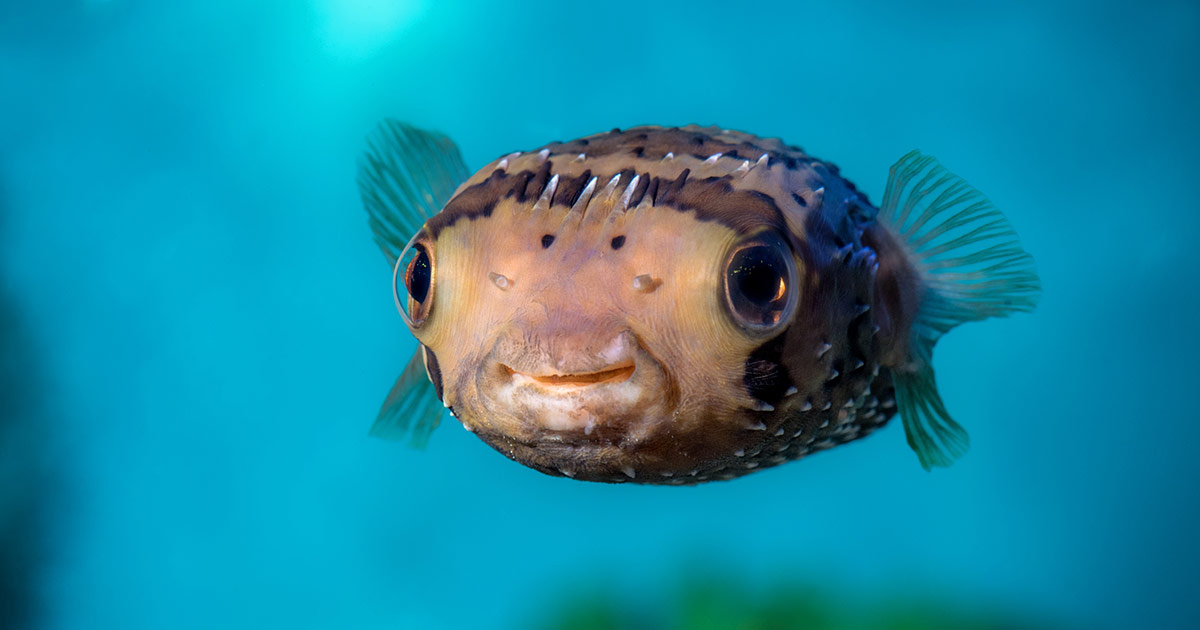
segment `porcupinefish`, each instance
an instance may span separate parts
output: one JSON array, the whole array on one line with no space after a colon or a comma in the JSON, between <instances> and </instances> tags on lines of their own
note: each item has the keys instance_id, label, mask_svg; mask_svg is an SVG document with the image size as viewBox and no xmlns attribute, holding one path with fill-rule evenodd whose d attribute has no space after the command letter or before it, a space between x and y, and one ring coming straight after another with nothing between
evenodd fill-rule
<instances>
[{"instance_id":1,"label":"porcupinefish","mask_svg":"<svg viewBox=\"0 0 1200 630\"><path fill-rule=\"evenodd\" d=\"M470 176L455 144L444 136L389 119L371 136L357 179L375 239L390 263L396 306L419 346L384 403L371 433L425 442L445 412L508 458L547 474L582 480L682 485L736 477L867 436L899 413L910 445L925 468L948 465L967 450L969 436L945 408L935 384L931 353L939 337L960 323L1033 309L1039 292L1038 276L1007 221L982 195L928 157L911 151L892 166L881 203L877 207L833 166L781 141L713 127L634 127L504 155Z\"/></svg>"}]
</instances>

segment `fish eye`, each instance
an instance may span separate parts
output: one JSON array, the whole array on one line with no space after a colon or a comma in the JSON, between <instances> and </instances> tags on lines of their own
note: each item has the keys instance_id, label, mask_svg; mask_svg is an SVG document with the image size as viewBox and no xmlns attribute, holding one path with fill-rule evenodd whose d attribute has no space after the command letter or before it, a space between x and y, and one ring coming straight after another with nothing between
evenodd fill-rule
<instances>
[{"instance_id":1,"label":"fish eye","mask_svg":"<svg viewBox=\"0 0 1200 630\"><path fill-rule=\"evenodd\" d=\"M393 290L397 307L408 326L415 329L421 326L430 313L433 299L433 289L435 278L435 265L432 244L422 231L413 238L397 260L393 276Z\"/></svg>"},{"instance_id":2,"label":"fish eye","mask_svg":"<svg viewBox=\"0 0 1200 630\"><path fill-rule=\"evenodd\" d=\"M797 273L793 256L789 247L777 235L768 232L752 238L736 246L731 253L725 268L725 295L727 303L736 321L745 328L758 332L772 331L789 319L798 301Z\"/></svg>"}]
</instances>

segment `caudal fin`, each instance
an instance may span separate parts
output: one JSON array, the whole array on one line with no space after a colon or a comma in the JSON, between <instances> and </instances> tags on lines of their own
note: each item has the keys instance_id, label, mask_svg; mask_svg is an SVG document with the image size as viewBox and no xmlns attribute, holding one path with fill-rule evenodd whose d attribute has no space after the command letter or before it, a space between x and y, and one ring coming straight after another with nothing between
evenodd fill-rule
<instances>
[{"instance_id":1,"label":"caudal fin","mask_svg":"<svg viewBox=\"0 0 1200 630\"><path fill-rule=\"evenodd\" d=\"M907 247L910 260L920 276L923 292L909 341L909 363L894 371L897 404L909 443L927 470L932 466L947 466L969 449L968 433L949 415L937 391L932 362L932 349L941 336L961 323L1033 310L1041 290L1031 256L1022 249L1008 221L982 194L929 157L912 150L892 166L877 221L887 224Z\"/></svg>"}]
</instances>

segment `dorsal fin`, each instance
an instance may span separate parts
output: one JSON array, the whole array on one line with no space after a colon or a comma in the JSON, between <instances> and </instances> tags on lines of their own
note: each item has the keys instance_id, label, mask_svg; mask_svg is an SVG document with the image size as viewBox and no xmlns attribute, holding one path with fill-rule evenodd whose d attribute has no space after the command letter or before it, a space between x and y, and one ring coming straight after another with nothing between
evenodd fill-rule
<instances>
[{"instance_id":1,"label":"dorsal fin","mask_svg":"<svg viewBox=\"0 0 1200 630\"><path fill-rule=\"evenodd\" d=\"M368 148L360 162L357 181L375 240L392 266L411 238L424 224L426 220L441 210L460 184L468 178L469 174L456 145L444 135L423 130L392 119L384 119L368 139Z\"/></svg>"},{"instance_id":2,"label":"dorsal fin","mask_svg":"<svg viewBox=\"0 0 1200 630\"><path fill-rule=\"evenodd\" d=\"M969 448L968 434L949 414L937 391L932 364L932 349L941 336L961 323L1033 310L1041 288L1031 258L1021 247L1009 223L982 194L937 164L934 159L914 151L905 155L892 167L878 217L907 248L908 260L919 276L919 306L909 334L907 362L894 370L897 404L909 442L925 468L949 465Z\"/></svg>"}]
</instances>

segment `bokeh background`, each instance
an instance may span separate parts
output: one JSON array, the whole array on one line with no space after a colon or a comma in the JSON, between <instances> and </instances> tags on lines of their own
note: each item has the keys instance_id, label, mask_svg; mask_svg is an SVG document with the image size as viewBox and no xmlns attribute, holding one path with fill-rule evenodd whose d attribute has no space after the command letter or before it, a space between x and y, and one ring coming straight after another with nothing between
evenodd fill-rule
<instances>
[{"instance_id":1,"label":"bokeh background","mask_svg":"<svg viewBox=\"0 0 1200 630\"><path fill-rule=\"evenodd\" d=\"M1127 2L743 2L613 3L308 0L235 1L45 0L0 6L0 626L60 628L310 628L749 627L998 624L1112 628L1200 626L1197 375L1200 208L1194 191L1200 164L1200 5L1191 0ZM365 436L372 417L414 347L392 305L389 268L371 241L353 179L364 136L386 115L454 136L472 169L504 153L622 125L712 123L784 138L837 165L877 202L891 162L919 147L984 191L1003 209L1038 262L1046 291L1036 314L964 326L940 342L936 363L943 397L974 438L971 453L949 470L922 471L897 424L863 441L732 482L683 489L596 485L546 477L510 462L452 423L444 423L424 452Z\"/></svg>"}]
</instances>

